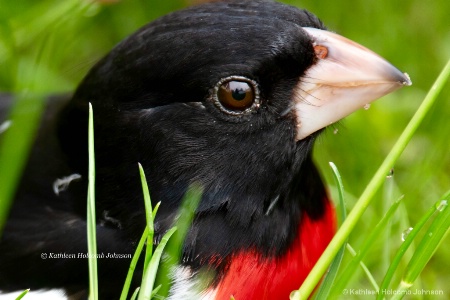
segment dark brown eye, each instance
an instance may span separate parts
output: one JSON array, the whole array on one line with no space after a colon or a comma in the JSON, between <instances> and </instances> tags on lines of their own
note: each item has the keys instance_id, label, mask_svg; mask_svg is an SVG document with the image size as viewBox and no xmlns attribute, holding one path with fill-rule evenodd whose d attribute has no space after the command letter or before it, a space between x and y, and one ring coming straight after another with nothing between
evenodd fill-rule
<instances>
[{"instance_id":1,"label":"dark brown eye","mask_svg":"<svg viewBox=\"0 0 450 300\"><path fill-rule=\"evenodd\" d=\"M236 76L231 76L233 77L224 78L217 84L215 92L215 100L217 105L224 111L231 114L241 114L244 112L250 112L249 108L253 106L257 107L259 102L259 97L256 85L256 82L253 81L244 77Z\"/></svg>"},{"instance_id":2,"label":"dark brown eye","mask_svg":"<svg viewBox=\"0 0 450 300\"><path fill-rule=\"evenodd\" d=\"M244 110L251 106L255 98L254 92L252 88L249 83L240 81L229 81L222 84L219 88L217 96L219 101L225 108L233 110Z\"/></svg>"}]
</instances>

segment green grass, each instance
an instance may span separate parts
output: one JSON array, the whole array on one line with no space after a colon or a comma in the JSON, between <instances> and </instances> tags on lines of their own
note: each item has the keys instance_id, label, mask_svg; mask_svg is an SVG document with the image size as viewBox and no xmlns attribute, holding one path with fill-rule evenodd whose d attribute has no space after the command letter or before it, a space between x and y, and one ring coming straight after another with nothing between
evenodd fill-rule
<instances>
[{"instance_id":1,"label":"green grass","mask_svg":"<svg viewBox=\"0 0 450 300\"><path fill-rule=\"evenodd\" d=\"M186 5L185 1L127 0L111 5L89 4L74 0L67 1L49 0L36 1L28 0L9 1L0 0L0 91L16 92L18 101L10 116L16 126L0 135L0 231L8 211L10 200L23 167L42 107L43 94L72 91L90 67L124 37L151 19ZM332 29L370 48L410 75L414 86L405 88L374 103L368 111L361 110L348 117L339 125L337 134L333 134L334 128L325 132L316 144L315 157L329 186L334 199L340 199L327 162L333 161L339 168L345 188L345 197L348 209L352 208L400 136L449 58L450 40L448 17L450 2L445 0L425 1L414 0L405 2L381 0L370 4L360 1L291 1L286 2L307 8L319 16ZM362 261L380 286L391 264L405 244L400 237L409 226L416 228L420 221L449 188L450 176L450 155L448 137L450 133L450 89L447 81L435 103L424 117L408 145L395 164L394 181L388 183L390 196L386 197L381 191L371 195L373 199L362 217L351 230L348 240L356 252L357 260ZM437 242L424 237L431 232L432 237L443 233L438 228L445 228L448 208L441 213L434 212L432 218L404 251L390 280L390 288L402 287L401 281L409 283L420 269L421 273L414 281L413 288L444 291L444 295L450 295L447 279L450 275L450 248L439 246L428 261L430 250L426 246ZM336 285L349 264L356 266L344 286L348 289L375 289L351 254L345 253L337 279ZM377 227L394 201L403 195L403 199L396 210L382 228ZM344 299L361 299L359 295L346 295L330 292ZM367 239L375 229L380 232L367 244ZM412 295L407 299L426 299L426 296ZM365 253L357 255L363 248Z\"/></svg>"},{"instance_id":2,"label":"green grass","mask_svg":"<svg viewBox=\"0 0 450 300\"><path fill-rule=\"evenodd\" d=\"M323 299L329 299L330 295L332 291L336 285L335 283L342 261L345 251L347 240L345 240L344 244L339 248L334 258L331 262L326 273L323 277L323 279L317 292L314 299L318 300ZM339 201L337 206L337 210L341 227L347 216L347 210L345 202L344 189L342 178L335 164L330 161L330 166L333 172L338 191ZM293 294L290 298L298 298L301 294L300 290L297 294Z\"/></svg>"},{"instance_id":3,"label":"green grass","mask_svg":"<svg viewBox=\"0 0 450 300\"><path fill-rule=\"evenodd\" d=\"M16 297L16 300L19 300L26 296L30 290L28 289L24 291L20 294L20 295Z\"/></svg>"},{"instance_id":4,"label":"green grass","mask_svg":"<svg viewBox=\"0 0 450 300\"><path fill-rule=\"evenodd\" d=\"M88 252L89 274L89 299L94 300L98 300L97 257L96 230L96 220L95 197L95 164L94 141L94 124L93 109L91 103L89 103L88 139L89 167L88 181L87 212L87 236Z\"/></svg>"}]
</instances>

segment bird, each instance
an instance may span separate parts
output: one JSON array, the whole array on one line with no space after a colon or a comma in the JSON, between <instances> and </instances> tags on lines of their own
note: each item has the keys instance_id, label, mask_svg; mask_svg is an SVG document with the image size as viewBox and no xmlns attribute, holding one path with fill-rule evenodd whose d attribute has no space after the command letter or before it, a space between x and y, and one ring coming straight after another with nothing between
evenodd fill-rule
<instances>
[{"instance_id":1,"label":"bird","mask_svg":"<svg viewBox=\"0 0 450 300\"><path fill-rule=\"evenodd\" d=\"M97 252L112 253L133 253L146 225L145 211L137 163L141 164L145 172L153 205L161 202L155 221L155 243L173 226L183 197L193 184L201 187L202 195L182 247L182 259L172 271L172 285L167 299L288 299L291 292L300 286L334 235L337 226L334 206L312 155L314 143L327 127L384 95L411 84L409 77L372 51L330 30L310 11L269 0L243 1L223 0L200 4L170 13L146 25L119 43L89 71L71 96L49 98L0 243L0 289L4 291L62 288L73 299L86 297L88 289L87 260L74 258L42 259L41 253L86 253L86 199L88 179L88 107L91 102L94 112L97 231ZM99 299L118 299L130 263L130 259L98 259ZM206 284L200 284L205 272L209 275Z\"/></svg>"}]
</instances>

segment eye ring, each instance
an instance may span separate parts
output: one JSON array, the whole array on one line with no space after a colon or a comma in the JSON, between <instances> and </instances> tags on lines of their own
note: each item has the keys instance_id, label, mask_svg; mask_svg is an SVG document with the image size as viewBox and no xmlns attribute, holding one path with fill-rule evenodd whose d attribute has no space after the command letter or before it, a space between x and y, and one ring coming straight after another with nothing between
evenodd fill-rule
<instances>
[{"instance_id":1,"label":"eye ring","mask_svg":"<svg viewBox=\"0 0 450 300\"><path fill-rule=\"evenodd\" d=\"M260 105L260 95L257 82L246 77L240 76L230 76L221 79L215 86L213 91L212 98L214 103L221 111L230 115L236 115L234 116L249 114L255 111Z\"/></svg>"}]
</instances>

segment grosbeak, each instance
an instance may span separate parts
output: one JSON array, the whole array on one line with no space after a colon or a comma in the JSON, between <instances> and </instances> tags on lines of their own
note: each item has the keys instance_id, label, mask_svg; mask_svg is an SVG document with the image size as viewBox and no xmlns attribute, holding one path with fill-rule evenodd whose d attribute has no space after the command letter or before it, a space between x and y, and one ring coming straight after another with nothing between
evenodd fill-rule
<instances>
[{"instance_id":1,"label":"grosbeak","mask_svg":"<svg viewBox=\"0 0 450 300\"><path fill-rule=\"evenodd\" d=\"M320 20L308 11L270 1L238 1L230 0L199 5L167 15L145 26L124 40L91 69L69 100L54 99L49 102L0 243L0 283L3 290L52 288L59 287L81 297L88 285L86 260L69 258L41 260L41 253L86 253L87 125L89 101L93 105L95 117L97 244L99 253L133 253L146 223L137 162L141 163L146 173L153 203L162 202L155 223L156 243L173 224L183 196L192 184L201 186L203 193L192 224L184 242L180 263L173 271L173 283L168 299L238 299L288 299L290 292L299 287L331 239L336 229L334 209L311 154L315 140L326 127L380 97L410 83L408 77L376 54L356 43L327 30ZM101 299L118 298L130 261L126 259L98 259ZM207 284L200 284L203 271L209 273Z\"/></svg>"}]
</instances>

